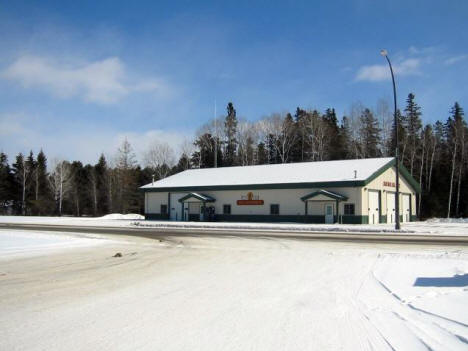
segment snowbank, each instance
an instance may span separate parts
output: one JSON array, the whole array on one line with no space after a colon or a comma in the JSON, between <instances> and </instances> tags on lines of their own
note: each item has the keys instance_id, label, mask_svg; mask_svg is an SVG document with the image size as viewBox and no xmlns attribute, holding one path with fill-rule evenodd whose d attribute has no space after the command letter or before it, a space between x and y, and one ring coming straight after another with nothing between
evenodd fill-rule
<instances>
[{"instance_id":1,"label":"snowbank","mask_svg":"<svg viewBox=\"0 0 468 351\"><path fill-rule=\"evenodd\" d=\"M426 219L426 223L468 223L468 218L432 218L427 220Z\"/></svg>"},{"instance_id":2,"label":"snowbank","mask_svg":"<svg viewBox=\"0 0 468 351\"><path fill-rule=\"evenodd\" d=\"M114 214L110 214L100 217L100 219L120 220L143 220L145 219L144 216L137 214L126 214L112 213Z\"/></svg>"}]
</instances>

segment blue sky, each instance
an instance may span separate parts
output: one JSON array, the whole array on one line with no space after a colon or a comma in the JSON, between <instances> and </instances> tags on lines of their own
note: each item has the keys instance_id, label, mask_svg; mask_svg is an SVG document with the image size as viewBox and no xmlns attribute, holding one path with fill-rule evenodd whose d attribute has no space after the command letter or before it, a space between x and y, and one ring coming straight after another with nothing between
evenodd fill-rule
<instances>
[{"instance_id":1,"label":"blue sky","mask_svg":"<svg viewBox=\"0 0 468 351\"><path fill-rule=\"evenodd\" d=\"M159 1L33 1L0 1L0 148L11 156L19 152L38 151L42 146L50 159L57 157L79 159L85 162L94 162L102 151L111 158L122 138L127 137L134 146L138 159L149 142L155 138L177 144L193 135L196 129L213 116L213 107L215 99L222 114L227 103L232 100L240 117L254 121L274 112L294 111L296 107L324 109L334 106L341 118L356 101L374 109L378 99L392 99L391 85L385 61L379 54L381 47L388 50L396 70L400 108L409 92L413 92L422 108L424 121L445 120L454 101L468 108L468 32L466 28L468 1L312 1L275 3L271 1L235 1L229 2Z\"/></svg>"}]
</instances>

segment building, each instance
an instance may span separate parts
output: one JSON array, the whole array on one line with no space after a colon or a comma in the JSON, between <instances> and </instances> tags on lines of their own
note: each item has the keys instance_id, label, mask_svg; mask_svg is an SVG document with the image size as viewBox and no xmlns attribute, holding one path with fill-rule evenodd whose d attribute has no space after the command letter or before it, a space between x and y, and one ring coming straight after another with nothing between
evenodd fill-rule
<instances>
[{"instance_id":1,"label":"building","mask_svg":"<svg viewBox=\"0 0 468 351\"><path fill-rule=\"evenodd\" d=\"M334 161L311 162L188 170L139 188L145 193L145 218L157 220L196 221L210 220L223 221L278 222L373 224L395 222L395 158L376 158ZM400 217L402 222L416 220L416 194L420 192L420 186L402 165L400 171Z\"/></svg>"}]
</instances>

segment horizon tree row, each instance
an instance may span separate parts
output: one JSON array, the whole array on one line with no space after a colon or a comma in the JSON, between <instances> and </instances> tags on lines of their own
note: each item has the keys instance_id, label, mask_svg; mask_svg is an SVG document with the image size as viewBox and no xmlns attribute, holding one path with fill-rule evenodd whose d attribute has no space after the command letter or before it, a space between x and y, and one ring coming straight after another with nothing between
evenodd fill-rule
<instances>
[{"instance_id":1,"label":"horizon tree row","mask_svg":"<svg viewBox=\"0 0 468 351\"><path fill-rule=\"evenodd\" d=\"M379 100L375 112L359 103L353 104L349 112L339 121L334 108L327 108L323 114L316 109L306 110L298 107L294 113L274 113L255 122L237 118L236 110L231 102L227 105L226 114L207 122L197 131L195 140L183 142L178 160L173 146L155 139L143 155L143 164L139 165L130 143L125 139L110 163L102 153L96 165L84 165L79 161L55 160L49 170L46 156L41 150L35 159L32 151L26 156L19 153L10 168L7 157L4 153L0 153L0 213L31 215L101 215L114 212L143 212L143 199L137 187L190 168L220 167L381 157L394 156L396 145L392 113L386 100ZM463 110L459 103L454 104L445 123L439 121L423 125L421 107L415 102L415 95L411 93L407 97L405 109L396 113L399 123L399 158L411 174L421 184L422 192L418 199L418 215L424 218L436 216L468 216L468 199L464 195L468 194L468 129Z\"/></svg>"}]
</instances>

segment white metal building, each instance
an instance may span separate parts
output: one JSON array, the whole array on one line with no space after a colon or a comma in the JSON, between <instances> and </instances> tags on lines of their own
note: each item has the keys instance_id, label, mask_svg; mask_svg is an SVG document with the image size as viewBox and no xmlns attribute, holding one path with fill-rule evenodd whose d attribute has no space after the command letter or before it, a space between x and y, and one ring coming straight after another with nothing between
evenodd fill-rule
<instances>
[{"instance_id":1,"label":"white metal building","mask_svg":"<svg viewBox=\"0 0 468 351\"><path fill-rule=\"evenodd\" d=\"M395 158L375 158L335 161L312 162L187 170L172 176L141 187L145 194L145 218L150 219L167 219L179 221L201 221L205 220L230 221L331 223L393 223L395 219ZM420 192L420 186L401 164L400 169L400 216L402 223L414 220L416 216L416 194Z\"/></svg>"}]
</instances>

